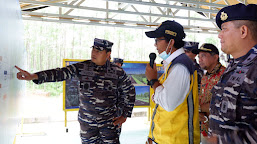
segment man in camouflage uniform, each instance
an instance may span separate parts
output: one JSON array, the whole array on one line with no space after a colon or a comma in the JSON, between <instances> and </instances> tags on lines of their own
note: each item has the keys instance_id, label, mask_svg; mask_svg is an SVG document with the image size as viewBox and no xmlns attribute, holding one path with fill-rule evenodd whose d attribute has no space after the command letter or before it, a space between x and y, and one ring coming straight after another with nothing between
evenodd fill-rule
<instances>
[{"instance_id":1,"label":"man in camouflage uniform","mask_svg":"<svg viewBox=\"0 0 257 144\"><path fill-rule=\"evenodd\" d=\"M123 69L107 60L110 56L113 43L109 41L95 38L93 48L92 46L91 60L84 61L79 63L73 64L66 67L43 71L33 74L31 74L15 66L20 71L17 75L17 78L21 80L33 80L34 83L39 84L46 82L54 82L66 80L75 77L79 78L80 103L79 108L78 119L80 123L82 144L86 144L89 143L100 144L104 143L115 144L119 143L119 129L123 122L125 122L127 117L130 117L133 109L135 98L135 89L128 77ZM121 115L117 117L117 109L121 109L123 110Z\"/></svg>"},{"instance_id":2,"label":"man in camouflage uniform","mask_svg":"<svg viewBox=\"0 0 257 144\"><path fill-rule=\"evenodd\" d=\"M114 58L113 63L121 67L122 67L123 63L123 59L119 58Z\"/></svg>"},{"instance_id":3,"label":"man in camouflage uniform","mask_svg":"<svg viewBox=\"0 0 257 144\"><path fill-rule=\"evenodd\" d=\"M216 22L221 30L219 36L221 43L221 47L222 51L233 56L233 58L224 73L217 85L212 90L213 97L210 106L210 115L209 132L211 137L208 141L215 143L228 143L232 144L257 143L257 5L253 4L245 5L240 3L235 5L225 7L219 11L216 17Z\"/></svg>"},{"instance_id":4,"label":"man in camouflage uniform","mask_svg":"<svg viewBox=\"0 0 257 144\"><path fill-rule=\"evenodd\" d=\"M118 66L121 67L122 67L123 63L123 59L119 58L114 58L113 63ZM123 107L119 107L119 109L117 109L117 116L121 116L123 110L121 108ZM121 132L121 126L118 127L120 127L119 132L119 136ZM117 105L120 105L119 102L120 101L117 101ZM118 93L117 95L119 95Z\"/></svg>"}]
</instances>

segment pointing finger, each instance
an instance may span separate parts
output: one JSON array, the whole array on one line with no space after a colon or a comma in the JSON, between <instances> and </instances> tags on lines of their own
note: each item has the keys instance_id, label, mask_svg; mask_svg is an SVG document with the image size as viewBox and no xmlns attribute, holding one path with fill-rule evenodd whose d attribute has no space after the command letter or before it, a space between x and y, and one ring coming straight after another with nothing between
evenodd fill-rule
<instances>
[{"instance_id":1,"label":"pointing finger","mask_svg":"<svg viewBox=\"0 0 257 144\"><path fill-rule=\"evenodd\" d=\"M15 68L22 72L25 71L23 70L17 66L15 64Z\"/></svg>"}]
</instances>

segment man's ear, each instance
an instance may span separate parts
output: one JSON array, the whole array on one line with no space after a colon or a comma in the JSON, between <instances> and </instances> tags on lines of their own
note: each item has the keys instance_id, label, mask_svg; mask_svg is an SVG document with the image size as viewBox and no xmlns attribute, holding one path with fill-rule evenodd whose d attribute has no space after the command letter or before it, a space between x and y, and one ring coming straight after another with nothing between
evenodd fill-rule
<instances>
[{"instance_id":1,"label":"man's ear","mask_svg":"<svg viewBox=\"0 0 257 144\"><path fill-rule=\"evenodd\" d=\"M174 46L175 42L175 41L176 40L172 39L171 38L170 47L173 46Z\"/></svg>"},{"instance_id":2,"label":"man's ear","mask_svg":"<svg viewBox=\"0 0 257 144\"><path fill-rule=\"evenodd\" d=\"M171 39L170 41L169 48L169 52L173 46L174 47L175 40L173 39Z\"/></svg>"},{"instance_id":3,"label":"man's ear","mask_svg":"<svg viewBox=\"0 0 257 144\"><path fill-rule=\"evenodd\" d=\"M111 52L109 52L111 51L107 52L107 59L111 56Z\"/></svg>"},{"instance_id":4,"label":"man's ear","mask_svg":"<svg viewBox=\"0 0 257 144\"><path fill-rule=\"evenodd\" d=\"M215 56L216 61L218 61L219 57L219 55L217 53Z\"/></svg>"},{"instance_id":5,"label":"man's ear","mask_svg":"<svg viewBox=\"0 0 257 144\"><path fill-rule=\"evenodd\" d=\"M241 39L242 38L246 38L247 35L249 35L249 29L246 25L242 25L240 28Z\"/></svg>"}]
</instances>

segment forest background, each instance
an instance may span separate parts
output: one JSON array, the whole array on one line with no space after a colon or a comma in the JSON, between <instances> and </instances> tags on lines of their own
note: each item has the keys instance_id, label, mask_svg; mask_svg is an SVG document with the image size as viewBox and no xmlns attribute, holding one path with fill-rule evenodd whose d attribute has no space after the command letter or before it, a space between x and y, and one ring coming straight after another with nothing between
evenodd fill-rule
<instances>
[{"instance_id":1,"label":"forest background","mask_svg":"<svg viewBox=\"0 0 257 144\"><path fill-rule=\"evenodd\" d=\"M95 37L109 40L114 42L111 57L112 59L116 57L122 58L126 61L149 61L149 53L153 52L157 53L156 49L154 45L154 40L145 36L145 32L150 30L144 29L121 28L117 27L95 26L73 24L55 23L32 21L24 21L24 39L27 57L27 65L26 70L32 73L48 69L51 69L59 67L63 67L63 59L90 59L91 53L91 46ZM53 83L48 83L37 85L32 82L27 82L26 85L28 91L34 91L36 90L49 96L58 96L62 95L63 89L63 82ZM219 48L219 40L217 34L186 33L187 35L184 41L194 41L202 43L211 43L215 45ZM225 57L223 53L220 54L222 63L225 63ZM160 58L157 58L156 62L160 63Z\"/></svg>"}]
</instances>

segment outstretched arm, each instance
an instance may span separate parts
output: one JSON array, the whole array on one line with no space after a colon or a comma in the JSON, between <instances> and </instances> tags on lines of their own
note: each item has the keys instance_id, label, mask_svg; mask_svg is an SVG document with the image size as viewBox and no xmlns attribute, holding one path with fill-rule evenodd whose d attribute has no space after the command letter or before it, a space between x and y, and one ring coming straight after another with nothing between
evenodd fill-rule
<instances>
[{"instance_id":1,"label":"outstretched arm","mask_svg":"<svg viewBox=\"0 0 257 144\"><path fill-rule=\"evenodd\" d=\"M17 66L14 67L20 71L17 73L17 78L20 80L29 80L27 81L33 80L37 80L38 79L38 75L36 74L32 74L22 69Z\"/></svg>"},{"instance_id":2,"label":"outstretched arm","mask_svg":"<svg viewBox=\"0 0 257 144\"><path fill-rule=\"evenodd\" d=\"M33 80L34 83L39 84L47 82L57 82L69 79L77 75L78 75L78 65L82 65L79 63L75 63L77 64L74 64L61 68L52 69L48 70L41 71L34 74L30 74L29 72L23 70L16 66L15 67L21 72L17 73L17 78L21 80Z\"/></svg>"}]
</instances>

